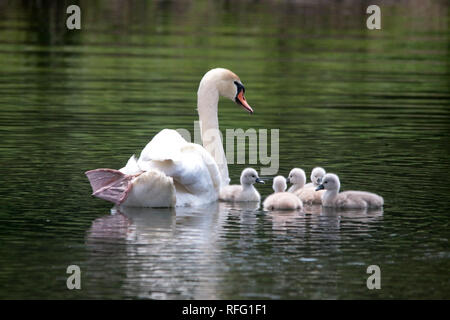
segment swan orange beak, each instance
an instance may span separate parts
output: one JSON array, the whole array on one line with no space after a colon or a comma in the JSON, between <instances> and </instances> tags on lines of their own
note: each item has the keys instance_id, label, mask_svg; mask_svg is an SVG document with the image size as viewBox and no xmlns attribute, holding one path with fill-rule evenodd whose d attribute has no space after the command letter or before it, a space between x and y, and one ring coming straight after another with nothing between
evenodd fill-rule
<instances>
[{"instance_id":1,"label":"swan orange beak","mask_svg":"<svg viewBox=\"0 0 450 320\"><path fill-rule=\"evenodd\" d=\"M236 103L239 104L251 114L253 114L253 110L247 102L244 95L243 90L239 92L235 99Z\"/></svg>"}]
</instances>

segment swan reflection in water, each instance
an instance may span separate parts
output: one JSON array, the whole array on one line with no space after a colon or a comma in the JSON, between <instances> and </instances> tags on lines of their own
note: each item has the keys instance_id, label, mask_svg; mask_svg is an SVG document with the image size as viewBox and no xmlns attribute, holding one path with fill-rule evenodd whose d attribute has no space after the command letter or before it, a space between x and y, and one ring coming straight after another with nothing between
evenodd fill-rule
<instances>
[{"instance_id":1,"label":"swan reflection in water","mask_svg":"<svg viewBox=\"0 0 450 320\"><path fill-rule=\"evenodd\" d=\"M371 226L382 219L383 213L383 209L339 209L328 207L318 206L307 208L307 211L310 215L310 232L317 237L324 238L324 237L330 240L334 240L334 244L340 246L344 236L358 234L362 235L367 234L371 231Z\"/></svg>"},{"instance_id":2,"label":"swan reflection in water","mask_svg":"<svg viewBox=\"0 0 450 320\"><path fill-rule=\"evenodd\" d=\"M383 211L351 210L340 211L319 206L305 206L303 211L279 212L263 212L259 203L236 203L214 202L200 207L179 207L170 209L114 207L109 214L95 219L87 233L88 265L89 276L85 288L101 286L109 289L109 283L120 283L120 288L110 288L118 297L158 299L220 299L227 290L227 278L236 276L244 265L251 274L250 265L245 264L247 257L259 256L264 268L276 268L274 264L284 253L285 247L277 248L278 243L287 243L295 245L294 251L289 253L291 258L301 262L304 257L317 259L309 268L322 263L320 255L337 253L351 230L350 236L355 233L362 234L371 232L371 223L382 217ZM259 251L267 251L261 243L269 244L273 257Z\"/></svg>"},{"instance_id":3,"label":"swan reflection in water","mask_svg":"<svg viewBox=\"0 0 450 320\"><path fill-rule=\"evenodd\" d=\"M155 208L145 208L113 207L110 215L102 216L94 221L87 234L87 244L93 265L105 264L104 259L108 256L108 264L116 262L116 268L122 268L121 273L125 274L122 284L122 291L128 292L130 297L162 299L179 298L194 299L216 299L216 282L209 280L220 276L227 268L219 256L223 225L228 216L239 216L243 219L255 217L253 212L259 208L259 203L234 204L217 202L197 207Z\"/></svg>"},{"instance_id":4,"label":"swan reflection in water","mask_svg":"<svg viewBox=\"0 0 450 320\"><path fill-rule=\"evenodd\" d=\"M343 223L347 225L350 224L357 226L358 232L370 231L370 223L379 220L383 215L383 209L339 209L320 206L322 205L305 205L302 210L281 210L268 212L268 216L271 216L274 231L279 232L292 231L295 229L295 233L309 233L316 232L318 237L339 240L341 227Z\"/></svg>"}]
</instances>

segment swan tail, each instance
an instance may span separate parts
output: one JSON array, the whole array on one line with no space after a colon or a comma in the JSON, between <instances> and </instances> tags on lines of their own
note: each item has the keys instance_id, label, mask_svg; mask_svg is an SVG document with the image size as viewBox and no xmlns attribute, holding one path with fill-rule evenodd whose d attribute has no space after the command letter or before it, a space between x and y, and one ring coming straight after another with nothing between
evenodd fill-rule
<instances>
[{"instance_id":1,"label":"swan tail","mask_svg":"<svg viewBox=\"0 0 450 320\"><path fill-rule=\"evenodd\" d=\"M97 169L84 172L88 178L91 185L93 191L92 195L99 198L112 202L118 205L122 203L127 197L132 185L132 179L136 176L128 175L123 173L118 170L110 169Z\"/></svg>"},{"instance_id":2,"label":"swan tail","mask_svg":"<svg viewBox=\"0 0 450 320\"><path fill-rule=\"evenodd\" d=\"M174 183L173 178L156 169L152 169L137 176L132 180L132 184L127 193L127 197L120 203L124 206L133 207L173 207L176 205L177 195Z\"/></svg>"}]
</instances>

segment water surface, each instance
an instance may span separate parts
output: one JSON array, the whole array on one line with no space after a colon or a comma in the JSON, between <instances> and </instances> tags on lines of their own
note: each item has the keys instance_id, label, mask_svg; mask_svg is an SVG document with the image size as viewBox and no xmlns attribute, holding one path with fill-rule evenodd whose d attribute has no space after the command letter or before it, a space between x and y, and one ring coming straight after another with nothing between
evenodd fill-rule
<instances>
[{"instance_id":1,"label":"water surface","mask_svg":"<svg viewBox=\"0 0 450 320\"><path fill-rule=\"evenodd\" d=\"M65 30L65 2L23 2L0 1L0 200L0 298L90 299L95 298L208 299L261 299L450 298L449 201L449 96L448 6L445 1L382 1L382 31L370 31L365 28L365 2L303 2L201 1L163 2L79 1L83 14L82 31ZM386 199L384 210L338 212L310 206L301 212L263 212L259 206L215 203L199 208L155 209L118 209L92 196L84 171L101 167L120 168L162 128L185 128L192 131L196 119L196 92L199 80L208 69L219 66L229 68L240 76L255 114L251 116L226 99L220 100L220 128L280 129L280 174L287 175L291 167L303 167L308 173L317 164L340 175L343 190L360 189L378 193ZM66 289L67 265L77 264L82 269L82 290ZM368 290L366 268L373 264L380 266L382 290ZM237 183L244 165L229 165L231 181ZM263 198L272 193L270 183L258 187Z\"/></svg>"}]
</instances>

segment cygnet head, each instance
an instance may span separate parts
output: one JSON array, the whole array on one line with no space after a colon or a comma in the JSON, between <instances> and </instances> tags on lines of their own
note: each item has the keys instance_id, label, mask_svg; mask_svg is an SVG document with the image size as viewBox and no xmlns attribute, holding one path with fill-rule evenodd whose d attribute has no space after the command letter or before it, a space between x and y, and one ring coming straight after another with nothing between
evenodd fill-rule
<instances>
[{"instance_id":1,"label":"cygnet head","mask_svg":"<svg viewBox=\"0 0 450 320\"><path fill-rule=\"evenodd\" d=\"M237 104L241 106L250 113L253 113L253 109L249 105L246 100L244 95L245 91L244 86L238 76L230 70L222 68L216 68L212 69L205 74L200 82L198 91L198 95L199 99L205 94L210 94L215 91L214 86L219 95L230 99Z\"/></svg>"},{"instance_id":2,"label":"cygnet head","mask_svg":"<svg viewBox=\"0 0 450 320\"><path fill-rule=\"evenodd\" d=\"M300 188L301 188L305 185L306 181L306 175L304 170L299 168L295 168L291 170L287 179L287 183L290 183L299 187Z\"/></svg>"},{"instance_id":3,"label":"cygnet head","mask_svg":"<svg viewBox=\"0 0 450 320\"><path fill-rule=\"evenodd\" d=\"M340 182L338 177L336 174L328 173L323 177L322 182L319 186L315 189L316 191L324 189L326 190L335 191L339 192L340 186Z\"/></svg>"},{"instance_id":4,"label":"cygnet head","mask_svg":"<svg viewBox=\"0 0 450 320\"><path fill-rule=\"evenodd\" d=\"M278 176L273 179L273 186L272 186L274 191L277 192L283 192L285 191L287 187L286 180L283 176Z\"/></svg>"},{"instance_id":5,"label":"cygnet head","mask_svg":"<svg viewBox=\"0 0 450 320\"><path fill-rule=\"evenodd\" d=\"M260 183L264 184L264 181L259 178L257 171L252 168L247 168L242 171L240 179L241 185L251 185L255 183Z\"/></svg>"},{"instance_id":6,"label":"cygnet head","mask_svg":"<svg viewBox=\"0 0 450 320\"><path fill-rule=\"evenodd\" d=\"M315 187L316 185L316 187L320 185L322 181L324 176L325 176L326 172L323 168L319 167L317 167L312 170L310 178L311 178L311 182L312 182Z\"/></svg>"}]
</instances>

